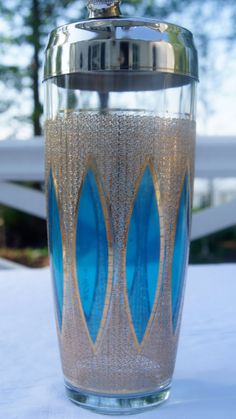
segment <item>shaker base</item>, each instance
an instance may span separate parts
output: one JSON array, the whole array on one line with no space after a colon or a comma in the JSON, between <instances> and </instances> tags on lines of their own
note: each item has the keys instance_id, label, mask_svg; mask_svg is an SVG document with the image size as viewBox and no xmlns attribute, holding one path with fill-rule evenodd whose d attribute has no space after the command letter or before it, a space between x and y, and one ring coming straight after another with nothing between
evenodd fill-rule
<instances>
[{"instance_id":1,"label":"shaker base","mask_svg":"<svg viewBox=\"0 0 236 419\"><path fill-rule=\"evenodd\" d=\"M117 395L116 397L105 395L100 395L93 393L89 393L78 390L66 383L66 390L68 398L73 402L78 405L86 409L88 409L100 414L115 415L128 415L140 413L147 410L152 409L166 401L170 395L170 387L163 389L153 393L141 394L125 396L126 395Z\"/></svg>"}]
</instances>

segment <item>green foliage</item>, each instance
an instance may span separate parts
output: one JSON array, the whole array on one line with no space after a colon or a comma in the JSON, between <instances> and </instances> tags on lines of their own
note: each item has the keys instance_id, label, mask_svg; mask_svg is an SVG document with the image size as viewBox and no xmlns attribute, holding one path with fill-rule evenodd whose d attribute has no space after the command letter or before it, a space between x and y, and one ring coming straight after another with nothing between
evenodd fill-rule
<instances>
[{"instance_id":1,"label":"green foliage","mask_svg":"<svg viewBox=\"0 0 236 419\"><path fill-rule=\"evenodd\" d=\"M42 247L45 247L47 244L46 227L46 223L45 221L32 216L17 210L6 207L2 205L0 207L0 218L4 220L5 239L5 243L8 248Z\"/></svg>"},{"instance_id":2,"label":"green foliage","mask_svg":"<svg viewBox=\"0 0 236 419\"><path fill-rule=\"evenodd\" d=\"M40 122L42 113L42 106L39 92L42 76L42 57L47 35L54 27L64 23L81 19L86 17L85 0L8 0L0 2L0 52L1 56L0 71L0 90L1 96L0 111L6 120L9 113L9 125L13 118L23 122L30 121L35 135L41 134ZM206 110L209 106L207 92L211 83L219 88L219 83L214 72L215 54L211 54L217 44L225 40L229 50L234 50L236 35L236 0L123 0L122 5L123 14L154 17L161 20L170 20L184 26L188 26L194 32L201 58L200 62L202 74L210 73L207 83L202 82L200 96ZM46 246L46 228L45 223L14 210L3 208L0 211L4 217L9 246ZM236 251L235 246L236 230L232 229L192 243L190 261L194 263L205 261L216 261L235 260ZM27 94L31 96L32 108L29 114L26 106L20 114L19 106ZM225 25L220 24L223 10L227 16L227 21ZM30 58L25 61L25 56Z\"/></svg>"},{"instance_id":3,"label":"green foliage","mask_svg":"<svg viewBox=\"0 0 236 419\"><path fill-rule=\"evenodd\" d=\"M232 263L236 261L236 227L231 228L192 242L190 250L190 264L209 263Z\"/></svg>"},{"instance_id":4,"label":"green foliage","mask_svg":"<svg viewBox=\"0 0 236 419\"><path fill-rule=\"evenodd\" d=\"M47 35L53 27L66 22L76 21L86 16L86 1L76 0L9 0L0 3L0 16L4 25L0 25L0 51L2 58L0 68L0 83L1 103L0 108L2 112L6 112L15 118L30 117L35 135L41 134L40 120L42 112L42 107L40 100L39 87L41 82L42 68L42 57ZM165 20L171 20L184 25L187 18L187 27L191 23L202 59L200 60L202 72L214 71L214 57L210 58L211 46L215 37L220 36L221 40L225 39L229 45L233 46L236 36L235 22L236 16L236 0L128 0L122 0L122 10L125 15L132 15L147 16ZM18 109L19 97L12 94L10 100L8 96L4 94L5 88L7 92L18 90L32 96L32 110L30 115L26 114L16 115L16 109ZM202 83L201 101L207 105L208 99L207 92L211 83ZM218 25L212 25L219 20L223 9L228 17L224 30ZM25 54L32 57L28 62L21 61ZM9 63L6 59L10 54L13 62ZM216 81L216 75L210 79ZM8 113L11 107L13 112Z\"/></svg>"},{"instance_id":5,"label":"green foliage","mask_svg":"<svg viewBox=\"0 0 236 419\"><path fill-rule=\"evenodd\" d=\"M55 1L49 0L13 0L0 5L0 12L7 28L0 32L0 38L1 52L3 59L0 68L0 87L3 91L5 88L20 91L28 89L32 98L32 110L29 116L32 122L34 135L41 135L40 119L42 114L42 106L39 92L41 80L42 62L42 52L46 41L46 37L53 26L57 25L57 21L59 17L65 15L64 11L76 1L74 0L59 0ZM1 96L1 112L8 111L10 107L14 108L16 104L13 100L3 99L4 95ZM31 60L22 66L20 56L22 48L28 48L31 52ZM16 60L15 54L19 55L18 65L10 65L7 61L4 64L4 57L9 57L10 53ZM19 114L14 116L19 118Z\"/></svg>"}]
</instances>

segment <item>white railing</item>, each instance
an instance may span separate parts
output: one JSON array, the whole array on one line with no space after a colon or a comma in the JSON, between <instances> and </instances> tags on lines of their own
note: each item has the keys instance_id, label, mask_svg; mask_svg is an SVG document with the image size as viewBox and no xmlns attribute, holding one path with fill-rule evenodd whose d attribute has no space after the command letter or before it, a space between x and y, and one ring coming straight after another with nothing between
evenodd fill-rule
<instances>
[{"instance_id":1,"label":"white railing","mask_svg":"<svg viewBox=\"0 0 236 419\"><path fill-rule=\"evenodd\" d=\"M0 142L0 203L23 211L27 213L35 215L41 218L46 218L44 193L13 183L21 181L43 181L44 177L44 145L42 137L38 137L28 141L10 140ZM199 136L197 139L196 162L196 177L211 179L218 177L219 178L236 177L236 137L207 137ZM197 239L229 227L236 224L236 198L231 202L203 210L193 216L192 235L193 240Z\"/></svg>"}]
</instances>

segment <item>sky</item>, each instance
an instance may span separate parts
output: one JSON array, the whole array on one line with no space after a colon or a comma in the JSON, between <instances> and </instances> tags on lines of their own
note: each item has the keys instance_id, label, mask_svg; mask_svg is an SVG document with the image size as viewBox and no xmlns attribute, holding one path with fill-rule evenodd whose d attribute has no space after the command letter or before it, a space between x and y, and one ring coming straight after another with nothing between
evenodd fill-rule
<instances>
[{"instance_id":1,"label":"sky","mask_svg":"<svg viewBox=\"0 0 236 419\"><path fill-rule=\"evenodd\" d=\"M232 45L230 49L221 40L222 32L222 28L227 27L228 11L223 9L218 21L208 23L209 27L209 32L214 33L215 41L211 44L208 56L208 63L202 63L200 55L200 68L202 68L202 64L206 64L208 68L207 73L200 71L200 83L198 87L197 114L197 132L201 135L229 135L236 136L236 46ZM32 128L23 121L19 122L14 120L13 116L23 114L31 109L31 92L27 88L20 94L13 91L6 91L0 79L0 96L16 99L16 103L9 113L0 115L0 140L10 138L28 139L32 137ZM19 49L12 47L7 54L2 55L1 59L4 63L9 65L18 63L19 59ZM193 30L198 31L198 28L192 28L192 21L187 12L180 16L171 16L172 21ZM20 56L21 66L28 65L30 61L31 53L30 47L21 47ZM0 18L0 23L1 31L7 32L9 29L9 25ZM208 15L211 11L206 2L204 13ZM208 100L208 110L202 105L206 96ZM41 85L41 98L43 101L43 88Z\"/></svg>"}]
</instances>

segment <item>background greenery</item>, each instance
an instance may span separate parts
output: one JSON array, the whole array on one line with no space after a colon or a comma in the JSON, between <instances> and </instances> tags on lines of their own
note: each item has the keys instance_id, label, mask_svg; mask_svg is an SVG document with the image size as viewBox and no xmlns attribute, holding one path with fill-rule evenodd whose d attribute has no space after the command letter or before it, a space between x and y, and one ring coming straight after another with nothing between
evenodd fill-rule
<instances>
[{"instance_id":1,"label":"background greenery","mask_svg":"<svg viewBox=\"0 0 236 419\"><path fill-rule=\"evenodd\" d=\"M71 0L9 0L0 4L0 52L1 56L0 69L0 103L1 121L8 125L9 135L16 136L21 132L23 127L31 130L32 135L38 136L42 134L42 98L41 88L43 51L48 33L55 27L66 22L76 21L86 16L85 1ZM200 77L202 81L200 85L199 102L200 111L207 117L213 110L211 100L211 93L216 85L220 88L221 78L221 69L217 68L215 56L218 48L224 48L232 58L235 54L236 26L236 0L128 0L122 2L122 13L129 15L154 16L159 19L172 21L189 27L194 33L197 46L200 56ZM47 262L46 239L46 226L44 221L35 218L4 207L0 207L0 255L32 265L43 265ZM231 261L236 259L236 228L229 230L192 243L190 260L195 263ZM34 188L42 188L41 184L34 184Z\"/></svg>"}]
</instances>

